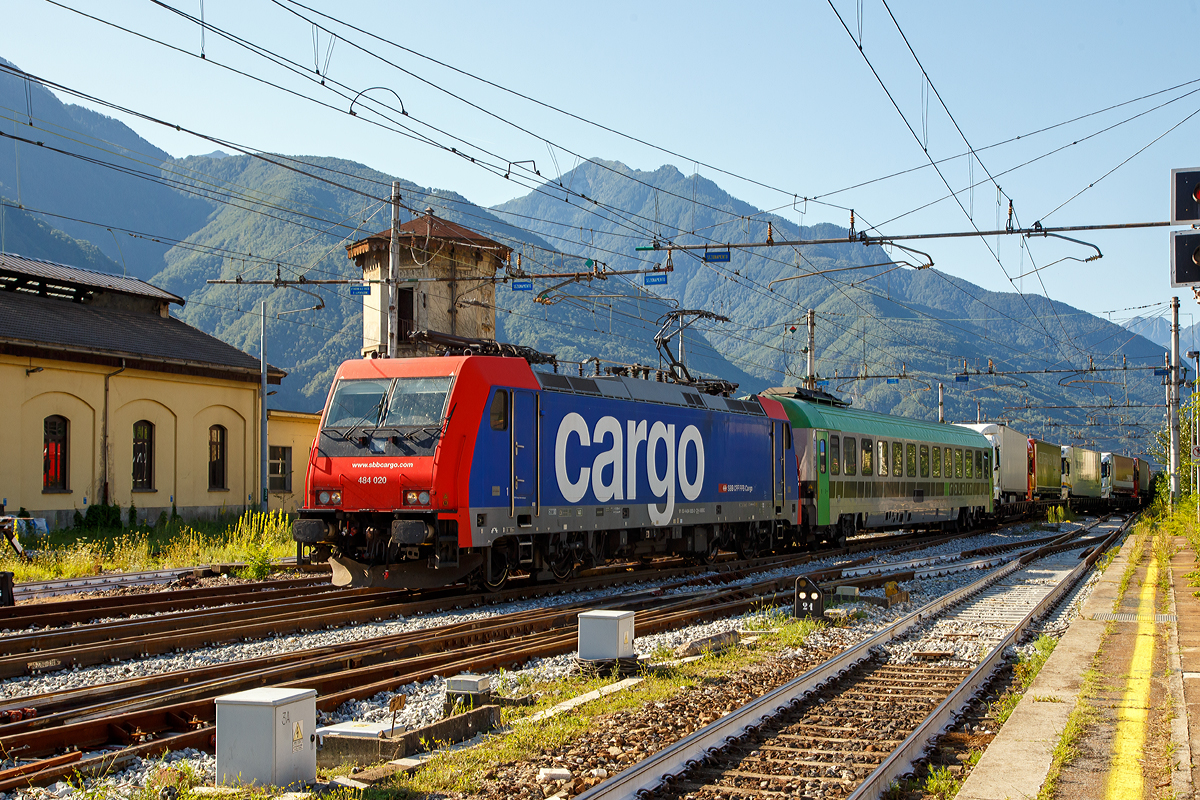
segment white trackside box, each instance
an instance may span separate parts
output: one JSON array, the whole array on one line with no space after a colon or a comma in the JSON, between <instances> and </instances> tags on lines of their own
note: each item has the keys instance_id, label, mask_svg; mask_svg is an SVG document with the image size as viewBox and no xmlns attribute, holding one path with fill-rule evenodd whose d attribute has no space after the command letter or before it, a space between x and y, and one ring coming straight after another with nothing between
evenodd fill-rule
<instances>
[{"instance_id":1,"label":"white trackside box","mask_svg":"<svg viewBox=\"0 0 1200 800\"><path fill-rule=\"evenodd\" d=\"M316 690L311 689L292 689L263 687L216 698L216 775L218 784L254 784L260 786L285 786L316 782L315 705Z\"/></svg>"},{"instance_id":2,"label":"white trackside box","mask_svg":"<svg viewBox=\"0 0 1200 800\"><path fill-rule=\"evenodd\" d=\"M598 610L583 612L578 615L578 658L585 660L612 660L620 658L631 658L636 655L633 647L635 611Z\"/></svg>"}]
</instances>

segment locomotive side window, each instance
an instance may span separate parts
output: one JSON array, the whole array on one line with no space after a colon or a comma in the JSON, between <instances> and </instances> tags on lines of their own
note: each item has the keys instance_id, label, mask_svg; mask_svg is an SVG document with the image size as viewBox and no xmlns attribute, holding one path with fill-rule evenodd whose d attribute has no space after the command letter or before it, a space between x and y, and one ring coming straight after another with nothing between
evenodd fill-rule
<instances>
[{"instance_id":1,"label":"locomotive side window","mask_svg":"<svg viewBox=\"0 0 1200 800\"><path fill-rule=\"evenodd\" d=\"M963 454L961 449L954 449L955 474L955 478L962 479L963 475Z\"/></svg>"},{"instance_id":2,"label":"locomotive side window","mask_svg":"<svg viewBox=\"0 0 1200 800\"><path fill-rule=\"evenodd\" d=\"M819 440L819 469L822 474L826 473L827 467L826 440Z\"/></svg>"},{"instance_id":3,"label":"locomotive side window","mask_svg":"<svg viewBox=\"0 0 1200 800\"><path fill-rule=\"evenodd\" d=\"M929 445L921 444L919 450L920 476L922 478L928 478L930 473L929 456Z\"/></svg>"},{"instance_id":4,"label":"locomotive side window","mask_svg":"<svg viewBox=\"0 0 1200 800\"><path fill-rule=\"evenodd\" d=\"M893 467L892 472L893 476L898 478L903 476L904 470L904 466L903 445L899 442L892 442L893 462Z\"/></svg>"},{"instance_id":5,"label":"locomotive side window","mask_svg":"<svg viewBox=\"0 0 1200 800\"><path fill-rule=\"evenodd\" d=\"M870 476L873 472L873 442L869 439L863 438L861 446L862 465L861 474L865 476Z\"/></svg>"},{"instance_id":6,"label":"locomotive side window","mask_svg":"<svg viewBox=\"0 0 1200 800\"><path fill-rule=\"evenodd\" d=\"M844 464L844 473L847 475L856 475L856 451L857 443L854 437L846 437L844 440L844 449L845 453Z\"/></svg>"},{"instance_id":7,"label":"locomotive side window","mask_svg":"<svg viewBox=\"0 0 1200 800\"><path fill-rule=\"evenodd\" d=\"M509 395L507 390L501 389L496 391L490 409L490 425L493 430L502 431L507 429L508 425L508 403Z\"/></svg>"},{"instance_id":8,"label":"locomotive side window","mask_svg":"<svg viewBox=\"0 0 1200 800\"><path fill-rule=\"evenodd\" d=\"M935 445L932 449L932 475L935 479L941 477L942 451L941 447Z\"/></svg>"},{"instance_id":9,"label":"locomotive side window","mask_svg":"<svg viewBox=\"0 0 1200 800\"><path fill-rule=\"evenodd\" d=\"M784 424L784 450L791 450L793 446L792 435L792 430L790 424Z\"/></svg>"},{"instance_id":10,"label":"locomotive side window","mask_svg":"<svg viewBox=\"0 0 1200 800\"><path fill-rule=\"evenodd\" d=\"M917 456L916 445L912 443L906 444L906 476L911 478L917 476Z\"/></svg>"},{"instance_id":11,"label":"locomotive side window","mask_svg":"<svg viewBox=\"0 0 1200 800\"><path fill-rule=\"evenodd\" d=\"M830 473L833 475L840 475L840 444L839 437L835 436L829 436L830 463Z\"/></svg>"},{"instance_id":12,"label":"locomotive side window","mask_svg":"<svg viewBox=\"0 0 1200 800\"><path fill-rule=\"evenodd\" d=\"M887 476L889 473L889 465L888 442L881 440L878 443L879 454L879 476Z\"/></svg>"}]
</instances>

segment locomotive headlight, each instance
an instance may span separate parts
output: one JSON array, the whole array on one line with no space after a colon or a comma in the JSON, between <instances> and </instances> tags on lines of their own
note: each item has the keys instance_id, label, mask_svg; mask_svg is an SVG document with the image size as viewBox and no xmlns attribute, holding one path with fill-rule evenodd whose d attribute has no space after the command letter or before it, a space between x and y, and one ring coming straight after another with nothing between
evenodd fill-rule
<instances>
[{"instance_id":1,"label":"locomotive headlight","mask_svg":"<svg viewBox=\"0 0 1200 800\"><path fill-rule=\"evenodd\" d=\"M331 501L333 505L341 505L342 501L342 493L339 491L335 491L331 493Z\"/></svg>"},{"instance_id":2,"label":"locomotive headlight","mask_svg":"<svg viewBox=\"0 0 1200 800\"><path fill-rule=\"evenodd\" d=\"M330 502L331 497L329 491L321 491L317 497L319 504L328 505Z\"/></svg>"},{"instance_id":3,"label":"locomotive headlight","mask_svg":"<svg viewBox=\"0 0 1200 800\"><path fill-rule=\"evenodd\" d=\"M419 505L426 506L430 504L430 493L427 491L409 490L405 492L404 499L406 505L415 506Z\"/></svg>"}]
</instances>

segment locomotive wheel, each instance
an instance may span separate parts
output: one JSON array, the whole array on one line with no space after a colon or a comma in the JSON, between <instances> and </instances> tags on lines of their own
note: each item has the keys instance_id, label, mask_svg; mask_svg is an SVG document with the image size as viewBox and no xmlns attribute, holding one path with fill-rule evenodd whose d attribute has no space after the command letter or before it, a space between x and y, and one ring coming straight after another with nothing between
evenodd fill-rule
<instances>
[{"instance_id":1,"label":"locomotive wheel","mask_svg":"<svg viewBox=\"0 0 1200 800\"><path fill-rule=\"evenodd\" d=\"M553 533L550 540L551 550L554 554L550 564L551 571L556 581L565 582L571 579L574 575L577 562L576 556L582 549L584 545L584 534L580 532Z\"/></svg>"},{"instance_id":2,"label":"locomotive wheel","mask_svg":"<svg viewBox=\"0 0 1200 800\"><path fill-rule=\"evenodd\" d=\"M507 585L511 572L508 558L503 550L493 547L491 551L491 573L493 577L492 581L488 581L486 565L484 568L480 582L484 590L490 592L497 592L503 589Z\"/></svg>"},{"instance_id":3,"label":"locomotive wheel","mask_svg":"<svg viewBox=\"0 0 1200 800\"><path fill-rule=\"evenodd\" d=\"M751 531L737 538L736 549L737 554L742 560L752 559L758 556L759 547L757 532Z\"/></svg>"}]
</instances>

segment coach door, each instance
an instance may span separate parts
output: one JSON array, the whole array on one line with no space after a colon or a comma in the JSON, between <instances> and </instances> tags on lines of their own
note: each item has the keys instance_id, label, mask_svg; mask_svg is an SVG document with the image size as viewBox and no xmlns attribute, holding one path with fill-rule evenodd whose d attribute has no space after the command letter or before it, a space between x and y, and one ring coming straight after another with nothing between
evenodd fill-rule
<instances>
[{"instance_id":1,"label":"coach door","mask_svg":"<svg viewBox=\"0 0 1200 800\"><path fill-rule=\"evenodd\" d=\"M824 526L829 524L830 520L828 453L828 435L826 431L818 431L814 433L816 456L816 480L817 486L816 507L817 515L816 524Z\"/></svg>"},{"instance_id":2,"label":"coach door","mask_svg":"<svg viewBox=\"0 0 1200 800\"><path fill-rule=\"evenodd\" d=\"M773 502L775 516L780 516L783 512L787 502L786 493L786 447L787 443L784 423L772 421L771 438L772 454Z\"/></svg>"},{"instance_id":3,"label":"coach door","mask_svg":"<svg viewBox=\"0 0 1200 800\"><path fill-rule=\"evenodd\" d=\"M538 512L539 490L537 470L539 424L538 419L538 397L534 392L515 390L513 394L511 434L512 457L511 496L512 513L517 519L519 528L532 526L532 516Z\"/></svg>"}]
</instances>

